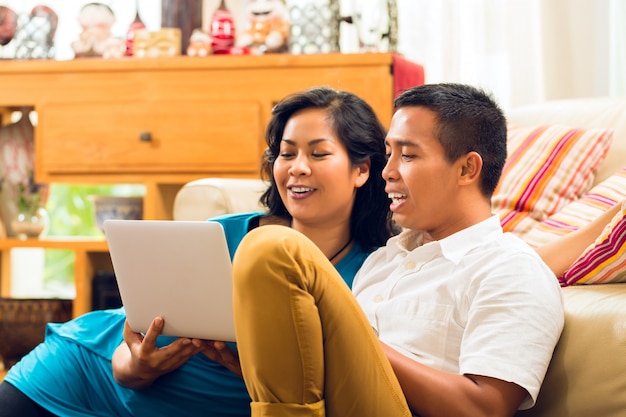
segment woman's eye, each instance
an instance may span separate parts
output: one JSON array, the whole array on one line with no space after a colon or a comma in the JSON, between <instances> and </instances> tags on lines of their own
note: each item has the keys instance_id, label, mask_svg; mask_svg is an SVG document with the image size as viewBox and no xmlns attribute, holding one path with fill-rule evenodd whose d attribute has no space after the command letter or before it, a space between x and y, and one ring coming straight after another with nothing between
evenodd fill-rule
<instances>
[{"instance_id":1,"label":"woman's eye","mask_svg":"<svg viewBox=\"0 0 626 417\"><path fill-rule=\"evenodd\" d=\"M391 157L391 153L386 153L385 156L385 160L386 160L388 161Z\"/></svg>"},{"instance_id":2,"label":"woman's eye","mask_svg":"<svg viewBox=\"0 0 626 417\"><path fill-rule=\"evenodd\" d=\"M331 154L328 153L320 152L315 152L311 155L315 158L322 158Z\"/></svg>"},{"instance_id":3,"label":"woman's eye","mask_svg":"<svg viewBox=\"0 0 626 417\"><path fill-rule=\"evenodd\" d=\"M416 155L406 154L401 154L401 158L404 160L410 160L416 157L414 156Z\"/></svg>"},{"instance_id":4,"label":"woman's eye","mask_svg":"<svg viewBox=\"0 0 626 417\"><path fill-rule=\"evenodd\" d=\"M282 152L278 155L282 158L286 159L293 158L294 154L290 152Z\"/></svg>"}]
</instances>

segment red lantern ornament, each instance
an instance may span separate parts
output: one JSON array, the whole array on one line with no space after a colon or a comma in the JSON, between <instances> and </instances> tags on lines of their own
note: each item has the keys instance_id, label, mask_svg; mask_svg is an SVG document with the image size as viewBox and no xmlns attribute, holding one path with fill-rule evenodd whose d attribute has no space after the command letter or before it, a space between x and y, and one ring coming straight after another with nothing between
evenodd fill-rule
<instances>
[{"instance_id":1,"label":"red lantern ornament","mask_svg":"<svg viewBox=\"0 0 626 417\"><path fill-rule=\"evenodd\" d=\"M230 48L234 46L235 40L235 30L234 19L232 14L225 4L225 0L222 0L218 8L213 15L210 27L210 35L212 39L212 48L214 54L227 54L230 52Z\"/></svg>"}]
</instances>

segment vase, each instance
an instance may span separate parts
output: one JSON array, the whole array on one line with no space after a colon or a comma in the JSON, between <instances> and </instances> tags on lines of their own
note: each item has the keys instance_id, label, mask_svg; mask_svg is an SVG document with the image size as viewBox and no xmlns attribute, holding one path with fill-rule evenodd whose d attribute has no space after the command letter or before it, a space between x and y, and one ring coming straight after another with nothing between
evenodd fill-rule
<instances>
[{"instance_id":1,"label":"vase","mask_svg":"<svg viewBox=\"0 0 626 417\"><path fill-rule=\"evenodd\" d=\"M125 56L133 56L134 54L133 46L135 37L135 31L142 29L146 29L146 26L142 20L139 13L138 0L135 1L136 10L135 17L133 21L130 25L127 31L126 38L126 45Z\"/></svg>"},{"instance_id":2,"label":"vase","mask_svg":"<svg viewBox=\"0 0 626 417\"><path fill-rule=\"evenodd\" d=\"M27 353L44 340L46 325L50 322L65 322L72 318L73 299L35 298L10 298L0 297L0 341L0 356L6 371L17 362Z\"/></svg>"},{"instance_id":3,"label":"vase","mask_svg":"<svg viewBox=\"0 0 626 417\"><path fill-rule=\"evenodd\" d=\"M340 16L340 5L338 0L287 0L286 3L289 13L289 17L291 28L289 42L289 52L293 54L310 54L339 52L339 34L341 17Z\"/></svg>"},{"instance_id":4,"label":"vase","mask_svg":"<svg viewBox=\"0 0 626 417\"><path fill-rule=\"evenodd\" d=\"M14 233L19 239L36 238L42 237L42 236L47 230L49 223L49 217L47 211L44 207L40 207L35 210L19 211L17 213L11 222L11 227Z\"/></svg>"}]
</instances>

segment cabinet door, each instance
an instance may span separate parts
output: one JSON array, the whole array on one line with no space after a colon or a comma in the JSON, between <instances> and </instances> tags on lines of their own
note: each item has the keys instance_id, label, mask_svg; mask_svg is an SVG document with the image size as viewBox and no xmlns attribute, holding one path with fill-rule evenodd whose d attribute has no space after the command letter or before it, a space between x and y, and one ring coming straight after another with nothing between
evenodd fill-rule
<instances>
[{"instance_id":1,"label":"cabinet door","mask_svg":"<svg viewBox=\"0 0 626 417\"><path fill-rule=\"evenodd\" d=\"M253 101L147 101L66 103L47 103L39 108L39 122L37 133L36 155L44 172L48 174L105 173L169 173L258 172L263 136L261 121L260 103Z\"/></svg>"}]
</instances>

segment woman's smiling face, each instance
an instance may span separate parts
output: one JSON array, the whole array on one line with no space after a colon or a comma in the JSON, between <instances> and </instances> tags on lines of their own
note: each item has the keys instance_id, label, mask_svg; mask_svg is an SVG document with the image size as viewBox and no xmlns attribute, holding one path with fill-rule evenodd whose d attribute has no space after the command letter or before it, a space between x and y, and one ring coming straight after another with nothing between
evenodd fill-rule
<instances>
[{"instance_id":1,"label":"woman's smiling face","mask_svg":"<svg viewBox=\"0 0 626 417\"><path fill-rule=\"evenodd\" d=\"M273 174L282 200L295 222L311 223L349 221L357 188L364 184L369 175L369 164L353 166L343 142L338 138L332 127L327 111L322 109L312 108L297 112L286 123L280 147L280 151L273 168Z\"/></svg>"}]
</instances>

